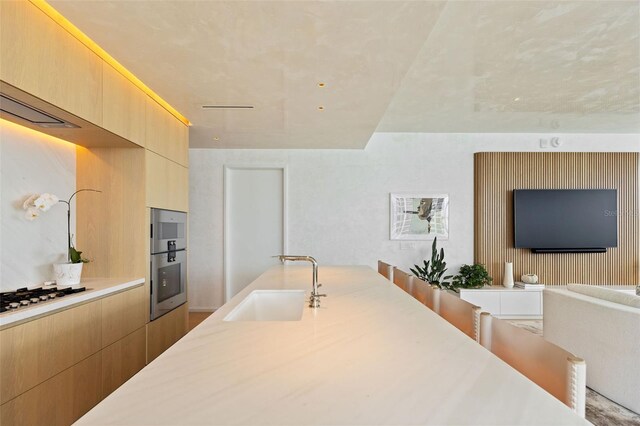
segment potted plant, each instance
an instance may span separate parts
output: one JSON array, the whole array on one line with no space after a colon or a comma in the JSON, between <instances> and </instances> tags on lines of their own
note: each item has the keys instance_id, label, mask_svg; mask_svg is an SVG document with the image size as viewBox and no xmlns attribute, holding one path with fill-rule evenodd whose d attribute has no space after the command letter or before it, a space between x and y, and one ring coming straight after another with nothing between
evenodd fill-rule
<instances>
[{"instance_id":1,"label":"potted plant","mask_svg":"<svg viewBox=\"0 0 640 426\"><path fill-rule=\"evenodd\" d=\"M27 198L23 204L23 207L26 211L26 218L29 220L34 220L39 216L41 212L46 212L53 206L59 203L64 203L67 207L67 262L53 265L56 283L61 286L74 286L80 284L83 264L90 261L82 256L82 252L76 249L73 244L70 226L71 220L71 200L80 192L88 191L95 192L102 192L94 189L80 189L72 194L68 200L60 200L57 196L48 193L38 194L34 194Z\"/></svg>"},{"instance_id":2,"label":"potted plant","mask_svg":"<svg viewBox=\"0 0 640 426\"><path fill-rule=\"evenodd\" d=\"M466 265L467 264L461 266L458 274L452 278L452 286L455 292L459 288L481 288L487 285L491 285L492 279L489 275L484 265L480 264Z\"/></svg>"},{"instance_id":3,"label":"potted plant","mask_svg":"<svg viewBox=\"0 0 640 426\"><path fill-rule=\"evenodd\" d=\"M441 248L439 253L437 247L437 236L433 242L431 259L423 261L423 266L414 265L414 268L410 268L411 272L416 276L434 286L436 286L441 289L453 289L451 282L448 281L453 275L444 276L444 274L447 270L446 266L444 249Z\"/></svg>"}]
</instances>

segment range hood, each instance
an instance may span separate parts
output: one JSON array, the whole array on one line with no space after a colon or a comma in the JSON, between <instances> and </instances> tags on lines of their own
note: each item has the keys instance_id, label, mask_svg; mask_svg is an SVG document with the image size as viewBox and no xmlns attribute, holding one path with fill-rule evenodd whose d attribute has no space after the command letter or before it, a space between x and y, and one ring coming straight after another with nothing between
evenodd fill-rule
<instances>
[{"instance_id":1,"label":"range hood","mask_svg":"<svg viewBox=\"0 0 640 426\"><path fill-rule=\"evenodd\" d=\"M4 113L9 114L14 117L29 122L30 124L45 128L78 128L79 126L54 116L11 97L0 92L0 111Z\"/></svg>"},{"instance_id":2,"label":"range hood","mask_svg":"<svg viewBox=\"0 0 640 426\"><path fill-rule=\"evenodd\" d=\"M93 123L83 118L12 85L0 79L0 128L6 121L78 145L89 148L97 147L122 148L140 148L140 146L113 132L101 127L100 123Z\"/></svg>"}]
</instances>

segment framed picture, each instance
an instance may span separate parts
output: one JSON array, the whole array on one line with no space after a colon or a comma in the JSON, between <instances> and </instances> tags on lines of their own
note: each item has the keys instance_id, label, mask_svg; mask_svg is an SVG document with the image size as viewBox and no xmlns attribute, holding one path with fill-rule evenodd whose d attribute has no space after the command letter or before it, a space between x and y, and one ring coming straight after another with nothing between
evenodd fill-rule
<instances>
[{"instance_id":1,"label":"framed picture","mask_svg":"<svg viewBox=\"0 0 640 426\"><path fill-rule=\"evenodd\" d=\"M431 240L436 237L441 240L449 239L449 194L392 194L390 196L390 240Z\"/></svg>"}]
</instances>

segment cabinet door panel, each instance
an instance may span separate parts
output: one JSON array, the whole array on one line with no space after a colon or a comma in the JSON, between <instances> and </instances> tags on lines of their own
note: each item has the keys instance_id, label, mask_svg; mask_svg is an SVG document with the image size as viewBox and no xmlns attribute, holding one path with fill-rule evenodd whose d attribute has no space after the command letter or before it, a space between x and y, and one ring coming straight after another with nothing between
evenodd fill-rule
<instances>
[{"instance_id":1,"label":"cabinet door panel","mask_svg":"<svg viewBox=\"0 0 640 426\"><path fill-rule=\"evenodd\" d=\"M529 292L531 291L514 291L512 292L503 292L501 295L501 315L542 315L541 292L537 291Z\"/></svg>"},{"instance_id":2,"label":"cabinet door panel","mask_svg":"<svg viewBox=\"0 0 640 426\"><path fill-rule=\"evenodd\" d=\"M0 403L3 403L28 390L93 354L101 350L101 300L88 303L0 331Z\"/></svg>"},{"instance_id":3,"label":"cabinet door panel","mask_svg":"<svg viewBox=\"0 0 640 426\"><path fill-rule=\"evenodd\" d=\"M144 326L147 321L149 314L149 299L145 292L146 286L140 286L105 298L102 302L102 346L103 348L121 339L137 329Z\"/></svg>"},{"instance_id":4,"label":"cabinet door panel","mask_svg":"<svg viewBox=\"0 0 640 426\"><path fill-rule=\"evenodd\" d=\"M147 362L150 362L171 346L187 333L188 329L188 305L184 304L161 317L147 324Z\"/></svg>"},{"instance_id":5,"label":"cabinet door panel","mask_svg":"<svg viewBox=\"0 0 640 426\"><path fill-rule=\"evenodd\" d=\"M108 130L133 142L141 146L145 145L146 115L146 109L147 95L140 90L112 67L106 63L103 63L103 127Z\"/></svg>"},{"instance_id":6,"label":"cabinet door panel","mask_svg":"<svg viewBox=\"0 0 640 426\"><path fill-rule=\"evenodd\" d=\"M0 55L3 61L0 70L0 79L86 120L98 125L102 125L102 60L75 38L31 3L27 1L2 1L1 32Z\"/></svg>"},{"instance_id":7,"label":"cabinet door panel","mask_svg":"<svg viewBox=\"0 0 640 426\"><path fill-rule=\"evenodd\" d=\"M0 408L0 424L7 425L68 425L74 422L97 404L102 399L101 372L102 360L99 352L86 359L4 404Z\"/></svg>"},{"instance_id":8,"label":"cabinet door panel","mask_svg":"<svg viewBox=\"0 0 640 426\"><path fill-rule=\"evenodd\" d=\"M188 169L155 153L147 150L146 155L146 170L147 204L148 207L162 208L181 211L188 211Z\"/></svg>"},{"instance_id":9,"label":"cabinet door panel","mask_svg":"<svg viewBox=\"0 0 640 426\"><path fill-rule=\"evenodd\" d=\"M500 292L488 291L471 291L461 290L460 298L482 308L483 311L491 313L493 315L500 315Z\"/></svg>"},{"instance_id":10,"label":"cabinet door panel","mask_svg":"<svg viewBox=\"0 0 640 426\"><path fill-rule=\"evenodd\" d=\"M146 148L173 161L186 167L188 166L188 127L178 120L171 114L153 100L149 99L147 103L146 126Z\"/></svg>"},{"instance_id":11,"label":"cabinet door panel","mask_svg":"<svg viewBox=\"0 0 640 426\"><path fill-rule=\"evenodd\" d=\"M102 375L103 397L107 396L139 371L145 366L146 358L146 330L144 326L102 350Z\"/></svg>"}]
</instances>

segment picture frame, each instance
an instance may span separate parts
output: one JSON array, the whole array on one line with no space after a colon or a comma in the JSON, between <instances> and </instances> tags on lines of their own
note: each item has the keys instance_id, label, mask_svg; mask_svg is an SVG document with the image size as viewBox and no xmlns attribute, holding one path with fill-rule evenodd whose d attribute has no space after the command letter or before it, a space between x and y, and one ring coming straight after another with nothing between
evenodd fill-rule
<instances>
[{"instance_id":1,"label":"picture frame","mask_svg":"<svg viewBox=\"0 0 640 426\"><path fill-rule=\"evenodd\" d=\"M436 237L440 240L449 240L449 195L441 193L390 193L390 240L432 240Z\"/></svg>"}]
</instances>

